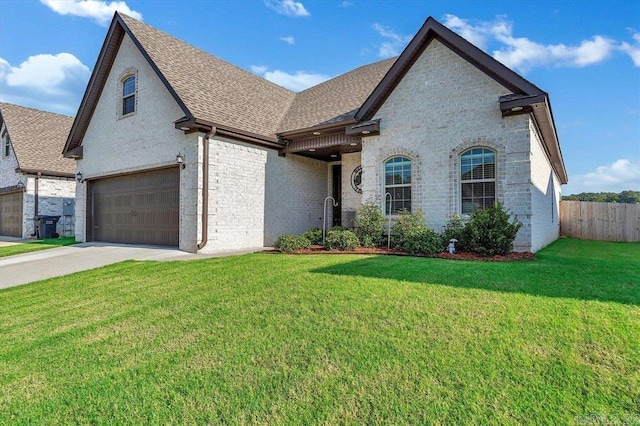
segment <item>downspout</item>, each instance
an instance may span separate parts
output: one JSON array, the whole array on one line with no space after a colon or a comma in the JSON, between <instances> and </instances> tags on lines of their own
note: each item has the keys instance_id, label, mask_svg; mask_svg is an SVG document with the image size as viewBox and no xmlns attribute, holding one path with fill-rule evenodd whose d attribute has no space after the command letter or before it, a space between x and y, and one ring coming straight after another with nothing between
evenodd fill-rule
<instances>
[{"instance_id":1,"label":"downspout","mask_svg":"<svg viewBox=\"0 0 640 426\"><path fill-rule=\"evenodd\" d=\"M212 127L210 131L204 136L203 143L203 167L202 180L203 178L202 187L202 207L201 242L197 244L197 249L200 250L204 248L208 241L208 224L209 178L209 137L215 135L216 131L216 127Z\"/></svg>"},{"instance_id":2,"label":"downspout","mask_svg":"<svg viewBox=\"0 0 640 426\"><path fill-rule=\"evenodd\" d=\"M37 227L37 219L36 219L39 213L39 180L41 176L41 172L38 172L35 179L34 203L34 232L29 236L37 236L38 232Z\"/></svg>"}]
</instances>

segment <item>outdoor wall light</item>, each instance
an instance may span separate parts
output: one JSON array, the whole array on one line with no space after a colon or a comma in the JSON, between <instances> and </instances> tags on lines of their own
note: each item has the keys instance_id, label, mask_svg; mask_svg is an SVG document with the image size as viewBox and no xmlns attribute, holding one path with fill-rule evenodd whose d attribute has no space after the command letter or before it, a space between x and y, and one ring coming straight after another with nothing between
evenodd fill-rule
<instances>
[{"instance_id":1,"label":"outdoor wall light","mask_svg":"<svg viewBox=\"0 0 640 426\"><path fill-rule=\"evenodd\" d=\"M19 181L16 186L18 190L24 191L25 187L24 183L21 181Z\"/></svg>"},{"instance_id":2,"label":"outdoor wall light","mask_svg":"<svg viewBox=\"0 0 640 426\"><path fill-rule=\"evenodd\" d=\"M179 153L178 153L176 157L176 164L177 164L183 169L185 168L185 164L184 163L185 159L183 155Z\"/></svg>"},{"instance_id":3,"label":"outdoor wall light","mask_svg":"<svg viewBox=\"0 0 640 426\"><path fill-rule=\"evenodd\" d=\"M82 183L83 181L83 176L81 172L77 172L75 176L78 183Z\"/></svg>"}]
</instances>

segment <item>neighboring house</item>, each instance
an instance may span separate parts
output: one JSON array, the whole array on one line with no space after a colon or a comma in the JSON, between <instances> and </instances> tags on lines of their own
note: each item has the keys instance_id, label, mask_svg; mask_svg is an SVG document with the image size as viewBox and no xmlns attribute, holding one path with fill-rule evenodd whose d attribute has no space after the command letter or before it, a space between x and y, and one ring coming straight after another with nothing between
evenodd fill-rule
<instances>
[{"instance_id":1,"label":"neighboring house","mask_svg":"<svg viewBox=\"0 0 640 426\"><path fill-rule=\"evenodd\" d=\"M210 55L128 16L115 14L68 139L63 154L75 159L84 183L77 186L76 239L175 245L186 251L200 252L270 245L283 233L298 233L323 225L325 197L332 196L340 203L337 209L327 202L327 223L352 226L356 209L363 201L374 200L392 217L403 209L424 211L429 225L439 232L452 214L466 214L500 200L524 223L515 242L516 250L535 251L559 237L558 210L561 184L568 182L547 94L430 17L399 57L367 65L296 94Z\"/></svg>"},{"instance_id":2,"label":"neighboring house","mask_svg":"<svg viewBox=\"0 0 640 426\"><path fill-rule=\"evenodd\" d=\"M74 236L75 166L73 161L62 156L62 151L74 118L57 114L0 102L0 131L2 142L0 160L0 235L27 238L36 237L36 226L33 217L39 215L60 216L56 230L59 235Z\"/></svg>"}]
</instances>

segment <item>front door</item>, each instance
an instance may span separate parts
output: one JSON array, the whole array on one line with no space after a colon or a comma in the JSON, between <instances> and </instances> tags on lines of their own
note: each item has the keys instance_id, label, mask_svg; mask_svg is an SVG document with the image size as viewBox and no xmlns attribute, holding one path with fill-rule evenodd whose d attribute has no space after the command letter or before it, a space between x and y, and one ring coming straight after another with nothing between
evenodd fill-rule
<instances>
[{"instance_id":1,"label":"front door","mask_svg":"<svg viewBox=\"0 0 640 426\"><path fill-rule=\"evenodd\" d=\"M342 222L341 212L342 212L341 198L342 192L342 172L341 174L342 166L340 165L333 165L332 168L333 179L332 188L332 194L338 205L333 207L333 226L341 226Z\"/></svg>"}]
</instances>

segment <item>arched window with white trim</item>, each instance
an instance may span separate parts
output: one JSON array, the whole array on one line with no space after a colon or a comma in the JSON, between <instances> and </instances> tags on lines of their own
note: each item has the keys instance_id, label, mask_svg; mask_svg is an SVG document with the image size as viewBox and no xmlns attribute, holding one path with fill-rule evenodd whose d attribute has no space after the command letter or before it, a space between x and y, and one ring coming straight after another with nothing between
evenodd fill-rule
<instances>
[{"instance_id":1,"label":"arched window with white trim","mask_svg":"<svg viewBox=\"0 0 640 426\"><path fill-rule=\"evenodd\" d=\"M136 75L131 75L122 81L122 116L131 114L135 112L136 104Z\"/></svg>"},{"instance_id":2,"label":"arched window with white trim","mask_svg":"<svg viewBox=\"0 0 640 426\"><path fill-rule=\"evenodd\" d=\"M494 205L496 198L496 152L488 148L479 147L472 148L462 153L460 158L461 214L469 214L476 210L481 210Z\"/></svg>"},{"instance_id":3,"label":"arched window with white trim","mask_svg":"<svg viewBox=\"0 0 640 426\"><path fill-rule=\"evenodd\" d=\"M412 190L411 186L412 178L412 163L411 159L403 156L396 156L387 160L384 165L384 184L385 194L391 194L391 199L385 195L385 212L387 215L398 214L405 210L411 211L412 205Z\"/></svg>"}]
</instances>

